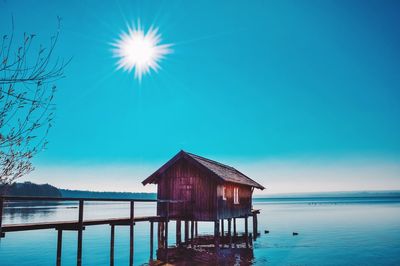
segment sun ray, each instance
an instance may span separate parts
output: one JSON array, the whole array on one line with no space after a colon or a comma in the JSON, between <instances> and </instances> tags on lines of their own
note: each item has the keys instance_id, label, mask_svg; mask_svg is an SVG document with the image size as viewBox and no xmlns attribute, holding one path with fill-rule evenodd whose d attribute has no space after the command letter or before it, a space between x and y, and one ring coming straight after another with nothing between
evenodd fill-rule
<instances>
[{"instance_id":1,"label":"sun ray","mask_svg":"<svg viewBox=\"0 0 400 266\"><path fill-rule=\"evenodd\" d=\"M128 28L127 32L124 32L119 36L119 40L112 44L114 47L113 51L114 57L118 58L117 69L122 69L125 71L130 72L134 71L134 77L141 82L143 75L150 73L152 70L156 72L160 69L160 61L165 58L166 55L172 53L171 44L160 44L161 40L161 35L158 30L158 28L150 27L146 33L138 20L138 24Z\"/></svg>"}]
</instances>

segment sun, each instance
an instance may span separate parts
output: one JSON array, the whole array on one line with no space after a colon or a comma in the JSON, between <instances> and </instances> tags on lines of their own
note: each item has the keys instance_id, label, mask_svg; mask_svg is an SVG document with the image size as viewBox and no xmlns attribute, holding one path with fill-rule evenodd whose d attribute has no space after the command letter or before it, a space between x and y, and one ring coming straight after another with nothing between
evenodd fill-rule
<instances>
[{"instance_id":1,"label":"sun","mask_svg":"<svg viewBox=\"0 0 400 266\"><path fill-rule=\"evenodd\" d=\"M159 62L168 54L172 53L171 44L160 44L161 40L161 35L158 31L158 28L150 27L147 32L141 27L140 22L136 25L138 26L128 27L128 31L121 34L116 42L112 44L114 48L113 51L114 57L118 58L117 69L122 69L131 73L134 69L134 77L141 82L143 75L151 72L151 70L157 72L160 68Z\"/></svg>"}]
</instances>

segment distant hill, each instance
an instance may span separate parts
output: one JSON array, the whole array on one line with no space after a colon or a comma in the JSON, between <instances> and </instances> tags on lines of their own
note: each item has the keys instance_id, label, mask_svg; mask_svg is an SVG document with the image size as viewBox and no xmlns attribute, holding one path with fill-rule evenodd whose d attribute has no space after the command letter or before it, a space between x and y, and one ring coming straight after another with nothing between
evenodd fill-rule
<instances>
[{"instance_id":1,"label":"distant hill","mask_svg":"<svg viewBox=\"0 0 400 266\"><path fill-rule=\"evenodd\" d=\"M156 199L156 193L142 193L120 192L107 192L87 191L77 190L59 189L62 195L62 197L85 198L105 198L126 199Z\"/></svg>"},{"instance_id":2,"label":"distant hill","mask_svg":"<svg viewBox=\"0 0 400 266\"><path fill-rule=\"evenodd\" d=\"M386 191L348 191L326 192L320 192L298 193L272 194L262 195L255 195L254 198L328 198L332 197L337 198L347 198L352 197L356 198L360 197L400 197L400 190L388 190Z\"/></svg>"},{"instance_id":3,"label":"distant hill","mask_svg":"<svg viewBox=\"0 0 400 266\"><path fill-rule=\"evenodd\" d=\"M36 184L29 182L25 182L23 183L15 183L8 187L5 191L5 195L10 196L35 196L58 197L62 197L62 195L59 189L55 187L48 184ZM3 191L4 187L5 186L0 186L0 191Z\"/></svg>"}]
</instances>

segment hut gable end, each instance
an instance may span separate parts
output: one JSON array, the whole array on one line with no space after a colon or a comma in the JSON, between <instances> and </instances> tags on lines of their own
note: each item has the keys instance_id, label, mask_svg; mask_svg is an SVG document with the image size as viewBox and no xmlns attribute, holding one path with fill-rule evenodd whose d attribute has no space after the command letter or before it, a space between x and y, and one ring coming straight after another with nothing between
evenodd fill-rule
<instances>
[{"instance_id":1,"label":"hut gable end","mask_svg":"<svg viewBox=\"0 0 400 266\"><path fill-rule=\"evenodd\" d=\"M251 187L258 188L262 190L265 188L263 186L251 179L231 166L226 165L197 155L183 151L181 151L150 176L142 182L143 185L150 184L150 183L157 184L162 174L166 171L173 165L183 158L195 166L208 172L212 176L220 181L239 184Z\"/></svg>"}]
</instances>

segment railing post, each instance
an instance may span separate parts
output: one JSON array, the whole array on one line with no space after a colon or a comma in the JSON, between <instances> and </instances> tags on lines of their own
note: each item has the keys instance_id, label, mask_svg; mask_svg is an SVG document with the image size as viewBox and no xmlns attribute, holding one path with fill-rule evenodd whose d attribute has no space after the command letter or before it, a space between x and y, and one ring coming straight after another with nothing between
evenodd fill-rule
<instances>
[{"instance_id":1,"label":"railing post","mask_svg":"<svg viewBox=\"0 0 400 266\"><path fill-rule=\"evenodd\" d=\"M2 226L3 210L4 198L0 196L0 239L6 235L2 232Z\"/></svg>"},{"instance_id":2,"label":"railing post","mask_svg":"<svg viewBox=\"0 0 400 266\"><path fill-rule=\"evenodd\" d=\"M83 214L84 202L83 200L79 200L79 209L78 228L78 238L77 257L77 266L81 266L82 264L82 246L83 228Z\"/></svg>"},{"instance_id":3,"label":"railing post","mask_svg":"<svg viewBox=\"0 0 400 266\"><path fill-rule=\"evenodd\" d=\"M132 266L133 266L134 254L134 201L130 201L130 256L129 265Z\"/></svg>"},{"instance_id":4,"label":"railing post","mask_svg":"<svg viewBox=\"0 0 400 266\"><path fill-rule=\"evenodd\" d=\"M111 224L111 231L110 248L110 266L114 266L114 250L115 234L115 225L113 224Z\"/></svg>"},{"instance_id":5,"label":"railing post","mask_svg":"<svg viewBox=\"0 0 400 266\"><path fill-rule=\"evenodd\" d=\"M58 229L57 232L58 233L57 236L57 253L56 264L57 266L61 266L62 247L62 229Z\"/></svg>"}]
</instances>

